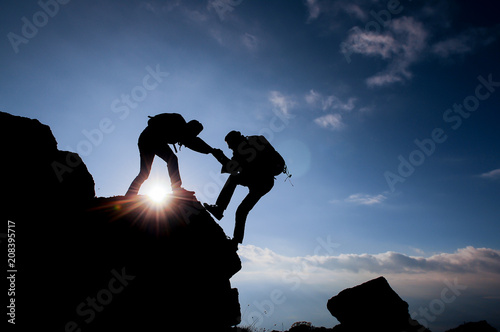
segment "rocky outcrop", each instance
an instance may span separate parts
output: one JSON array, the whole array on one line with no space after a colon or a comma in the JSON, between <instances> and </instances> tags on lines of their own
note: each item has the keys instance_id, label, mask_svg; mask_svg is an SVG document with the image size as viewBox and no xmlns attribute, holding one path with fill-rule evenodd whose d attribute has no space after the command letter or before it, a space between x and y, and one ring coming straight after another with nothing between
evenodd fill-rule
<instances>
[{"instance_id":1,"label":"rocky outcrop","mask_svg":"<svg viewBox=\"0 0 500 332\"><path fill-rule=\"evenodd\" d=\"M98 198L84 214L84 218L73 230L74 236L81 240L79 244L67 244L79 258L73 273L81 283L85 283L85 288L71 296L65 303L72 303L67 313L78 325L89 329L128 330L132 327L142 331L168 330L181 331L200 331L200 324L207 324L221 331L240 322L240 308L237 289L231 288L230 278L241 269L241 262L234 247L220 227L195 197L170 197L164 206L158 206L142 195L131 199L124 197ZM97 297L101 288L107 285L114 271L124 272L130 279L106 310L96 314L95 320L90 320L89 314L83 315L74 309L91 294ZM87 311L92 308L86 304Z\"/></svg>"},{"instance_id":2,"label":"rocky outcrop","mask_svg":"<svg viewBox=\"0 0 500 332\"><path fill-rule=\"evenodd\" d=\"M94 181L81 159L76 153L57 150L57 142L48 126L42 124L37 120L12 115L0 111L0 151L2 158L0 169L8 191L4 190L8 194L2 203L15 211L17 215L21 214L27 216L34 209L38 210L43 209L50 211L55 209L59 206L71 203L82 203L94 197Z\"/></svg>"},{"instance_id":3,"label":"rocky outcrop","mask_svg":"<svg viewBox=\"0 0 500 332\"><path fill-rule=\"evenodd\" d=\"M357 286L343 290L337 295L331 298L327 303L327 307L330 313L341 323L334 328L334 331L350 332L367 331L374 331L397 332L403 331L414 332L423 332L428 330L410 317L408 310L408 304L400 298L396 292L392 289L385 278L380 277Z\"/></svg>"},{"instance_id":4,"label":"rocky outcrop","mask_svg":"<svg viewBox=\"0 0 500 332\"><path fill-rule=\"evenodd\" d=\"M1 145L3 174L7 174L7 204L2 204L2 217L15 225L16 239L16 276L15 280L16 328L20 330L35 330L72 332L87 331L198 331L207 329L223 331L240 322L240 308L237 289L231 287L230 278L241 269L241 262L234 247L220 227L194 196L170 197L164 205L156 205L144 196L100 198L94 198L94 181L77 154L57 150L57 143L48 127L35 120L0 113L2 141Z\"/></svg>"}]
</instances>

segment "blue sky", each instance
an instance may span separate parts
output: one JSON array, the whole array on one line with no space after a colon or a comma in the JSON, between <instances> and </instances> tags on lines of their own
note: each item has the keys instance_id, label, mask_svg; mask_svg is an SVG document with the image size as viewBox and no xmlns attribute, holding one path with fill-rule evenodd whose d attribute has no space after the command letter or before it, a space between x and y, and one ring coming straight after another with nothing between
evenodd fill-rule
<instances>
[{"instance_id":1,"label":"blue sky","mask_svg":"<svg viewBox=\"0 0 500 332\"><path fill-rule=\"evenodd\" d=\"M307 320L318 326L334 326L337 322L326 310L326 300L342 290L383 274L410 306L410 313L437 332L466 321L486 319L500 329L500 248L499 241L500 147L499 115L500 95L500 26L498 9L489 1L432 1L428 2L360 0L354 1L259 1L237 0L178 1L3 1L0 10L2 40L0 44L0 111L35 118L51 127L60 149L79 152L94 178L98 197L124 194L139 169L137 138L146 125L148 115L175 111L205 124L200 137L229 154L223 138L233 128L247 135L264 134L282 154L291 170L293 187L279 176L273 189L249 214L244 245L239 248L244 268L231 282L239 288L244 324L262 328L288 328L294 321ZM183 149L178 155L185 188L195 190L200 201L213 203L226 178L215 159ZM169 187L165 164L156 160L150 180L143 185L142 194L156 184ZM238 189L220 225L232 235L234 211L246 192Z\"/></svg>"}]
</instances>

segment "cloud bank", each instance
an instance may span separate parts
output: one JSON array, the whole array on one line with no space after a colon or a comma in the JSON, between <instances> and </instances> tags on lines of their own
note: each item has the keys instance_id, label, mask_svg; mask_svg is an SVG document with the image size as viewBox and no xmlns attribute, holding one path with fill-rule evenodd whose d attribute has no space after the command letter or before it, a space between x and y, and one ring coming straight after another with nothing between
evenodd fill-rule
<instances>
[{"instance_id":1,"label":"cloud bank","mask_svg":"<svg viewBox=\"0 0 500 332\"><path fill-rule=\"evenodd\" d=\"M459 249L452 253L437 253L426 257L409 255L392 251L376 254L354 254L320 255L325 252L319 245L315 255L292 257L280 254L266 248L262 248L251 245L240 246L239 252L244 267L237 278L244 282L260 281L264 279L268 282L274 284L288 285L292 290L300 288L319 287L330 289L351 287L358 282L363 282L381 275L385 276L391 284L401 288L405 296L419 297L429 293L434 289L441 287L444 281L458 279L465 283L474 292L489 296L500 297L500 250L488 248L477 248L470 246Z\"/></svg>"},{"instance_id":2,"label":"cloud bank","mask_svg":"<svg viewBox=\"0 0 500 332\"><path fill-rule=\"evenodd\" d=\"M276 253L266 248L262 248L251 245L246 245L241 248L240 254L245 261L255 267L276 266L284 268L297 264L333 271L342 271L359 272L363 271L375 273L389 273L420 274L432 272L473 273L489 273L500 274L500 250L485 248L477 248L470 246L459 249L453 253L441 253L432 255L428 257L416 256L411 256L404 254L390 251L377 254L342 254L335 256L327 256L319 255L290 257Z\"/></svg>"},{"instance_id":3,"label":"cloud bank","mask_svg":"<svg viewBox=\"0 0 500 332\"><path fill-rule=\"evenodd\" d=\"M257 323L264 324L290 319L289 315L296 317L292 321L306 318L311 319L315 325L332 326L337 324L325 308L327 300L342 290L359 284L382 275L388 280L391 286L409 305L409 312L417 319L434 330L449 328L460 324L466 316L470 320L486 319L494 324L499 312L497 303L500 299L500 250L468 246L451 253L436 253L429 256L413 256L392 251L376 254L331 254L339 251L339 245L318 238L318 246L312 256L288 256L277 253L269 249L248 245L241 246L238 252L243 262L243 269L231 280L233 284L241 289L248 307L243 316L245 322L252 323L258 315ZM272 302L276 294L280 294L278 302Z\"/></svg>"}]
</instances>

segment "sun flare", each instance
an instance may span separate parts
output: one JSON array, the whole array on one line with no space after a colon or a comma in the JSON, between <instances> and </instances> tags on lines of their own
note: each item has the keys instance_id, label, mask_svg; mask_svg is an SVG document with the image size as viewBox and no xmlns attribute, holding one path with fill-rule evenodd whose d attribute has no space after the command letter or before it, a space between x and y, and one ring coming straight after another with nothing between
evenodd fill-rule
<instances>
[{"instance_id":1,"label":"sun flare","mask_svg":"<svg viewBox=\"0 0 500 332\"><path fill-rule=\"evenodd\" d=\"M147 195L150 199L156 203L160 203L164 202L166 198L169 191L164 188L165 187L159 186L155 186L149 190L147 194Z\"/></svg>"}]
</instances>

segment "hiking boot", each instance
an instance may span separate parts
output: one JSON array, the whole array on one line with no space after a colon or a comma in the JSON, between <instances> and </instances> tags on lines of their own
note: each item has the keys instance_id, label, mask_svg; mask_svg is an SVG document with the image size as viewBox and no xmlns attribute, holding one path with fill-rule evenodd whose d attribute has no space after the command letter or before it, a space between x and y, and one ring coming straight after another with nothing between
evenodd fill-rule
<instances>
[{"instance_id":1,"label":"hiking boot","mask_svg":"<svg viewBox=\"0 0 500 332\"><path fill-rule=\"evenodd\" d=\"M221 208L216 205L210 205L206 203L202 204L204 205L205 209L213 215L217 220L221 220L223 217L223 211Z\"/></svg>"}]
</instances>

